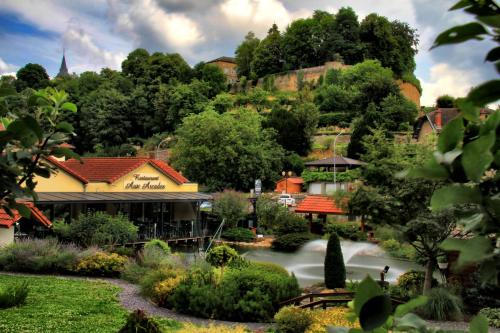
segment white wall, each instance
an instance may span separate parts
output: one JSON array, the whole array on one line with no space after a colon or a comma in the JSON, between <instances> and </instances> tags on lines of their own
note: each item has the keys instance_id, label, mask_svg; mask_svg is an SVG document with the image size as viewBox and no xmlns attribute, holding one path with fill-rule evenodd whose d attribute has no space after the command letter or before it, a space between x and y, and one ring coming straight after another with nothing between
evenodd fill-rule
<instances>
[{"instance_id":1,"label":"white wall","mask_svg":"<svg viewBox=\"0 0 500 333\"><path fill-rule=\"evenodd\" d=\"M12 228L0 228L0 247L6 245L10 244L14 242L14 227L10 227Z\"/></svg>"}]
</instances>

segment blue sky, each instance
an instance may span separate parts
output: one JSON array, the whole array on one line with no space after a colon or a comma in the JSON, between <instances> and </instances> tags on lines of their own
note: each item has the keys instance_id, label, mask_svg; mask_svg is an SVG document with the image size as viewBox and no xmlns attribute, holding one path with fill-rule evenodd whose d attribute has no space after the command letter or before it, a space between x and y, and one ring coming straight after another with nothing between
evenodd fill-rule
<instances>
[{"instance_id":1,"label":"blue sky","mask_svg":"<svg viewBox=\"0 0 500 333\"><path fill-rule=\"evenodd\" d=\"M310 16L316 8L334 13L343 6L352 6L361 18L372 12L403 21L418 29L420 40L416 74L423 86L422 104L431 106L437 96L446 93L456 96L463 96L473 86L495 75L493 67L482 62L490 44L475 42L428 51L438 33L453 25L466 23L470 18L459 12L446 12L455 1L449 0L311 0L307 1L297 0L98 0L76 1L52 0L1 0L0 5L0 74L14 73L25 64L31 62L43 65L51 76L55 75L59 67L63 48L65 47L69 71L79 73L88 70L98 71L104 67L119 69L121 62L129 52L138 47L143 47L153 52L178 52L191 64L225 55L232 56L235 48L250 29L262 38L272 23L277 23L282 31L293 19Z\"/></svg>"}]
</instances>

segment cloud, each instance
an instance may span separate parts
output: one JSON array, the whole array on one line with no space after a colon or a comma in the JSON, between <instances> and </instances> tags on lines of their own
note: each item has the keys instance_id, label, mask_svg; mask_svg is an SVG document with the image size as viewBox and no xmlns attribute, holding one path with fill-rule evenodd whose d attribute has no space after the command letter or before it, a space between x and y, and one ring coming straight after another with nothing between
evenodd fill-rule
<instances>
[{"instance_id":1,"label":"cloud","mask_svg":"<svg viewBox=\"0 0 500 333\"><path fill-rule=\"evenodd\" d=\"M0 75L14 75L15 77L15 72L17 68L17 66L6 63L1 57L0 60Z\"/></svg>"},{"instance_id":2,"label":"cloud","mask_svg":"<svg viewBox=\"0 0 500 333\"><path fill-rule=\"evenodd\" d=\"M108 0L108 15L114 23L116 30L133 38L134 42L134 46L167 50L171 52L186 50L191 47L203 41L204 37L196 22L183 13L166 12L155 0L133 0L126 3L115 0Z\"/></svg>"},{"instance_id":3,"label":"cloud","mask_svg":"<svg viewBox=\"0 0 500 333\"><path fill-rule=\"evenodd\" d=\"M440 63L432 66L430 69L430 80L421 80L423 92L421 100L421 104L427 106L435 105L436 97L447 94L456 97L462 97L466 95L472 86L480 81L480 77L473 72L458 69L453 67L446 63Z\"/></svg>"}]
</instances>

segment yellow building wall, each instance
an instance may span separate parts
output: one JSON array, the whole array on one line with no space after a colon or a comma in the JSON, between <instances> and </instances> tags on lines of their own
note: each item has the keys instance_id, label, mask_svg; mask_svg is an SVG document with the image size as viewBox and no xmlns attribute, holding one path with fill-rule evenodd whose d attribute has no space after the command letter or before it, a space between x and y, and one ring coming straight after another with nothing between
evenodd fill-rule
<instances>
[{"instance_id":1,"label":"yellow building wall","mask_svg":"<svg viewBox=\"0 0 500 333\"><path fill-rule=\"evenodd\" d=\"M145 164L117 180L114 183L110 184L103 182L94 182L87 184L86 192L198 192L198 183L193 183L177 184L177 183L154 167L149 164ZM158 177L158 179L149 181L145 180L137 180L135 175L150 177ZM154 186L159 184L165 187L163 188L154 188Z\"/></svg>"},{"instance_id":2,"label":"yellow building wall","mask_svg":"<svg viewBox=\"0 0 500 333\"><path fill-rule=\"evenodd\" d=\"M81 181L62 170L57 170L56 174L51 174L50 178L45 178L38 176L34 177L37 183L35 191L40 192L85 192L85 184L81 182Z\"/></svg>"},{"instance_id":3,"label":"yellow building wall","mask_svg":"<svg viewBox=\"0 0 500 333\"><path fill-rule=\"evenodd\" d=\"M12 228L0 228L0 247L8 245L14 242L14 227L10 227Z\"/></svg>"}]
</instances>

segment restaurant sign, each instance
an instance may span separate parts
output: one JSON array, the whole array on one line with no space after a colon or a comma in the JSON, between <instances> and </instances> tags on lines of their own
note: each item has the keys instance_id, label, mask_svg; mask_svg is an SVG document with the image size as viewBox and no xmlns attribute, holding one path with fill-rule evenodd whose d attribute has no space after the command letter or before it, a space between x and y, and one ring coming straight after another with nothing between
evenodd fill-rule
<instances>
[{"instance_id":1,"label":"restaurant sign","mask_svg":"<svg viewBox=\"0 0 500 333\"><path fill-rule=\"evenodd\" d=\"M125 189L132 190L164 190L167 186L161 182L159 176L154 174L147 174L139 173L133 175L132 178L126 179L124 185Z\"/></svg>"}]
</instances>

